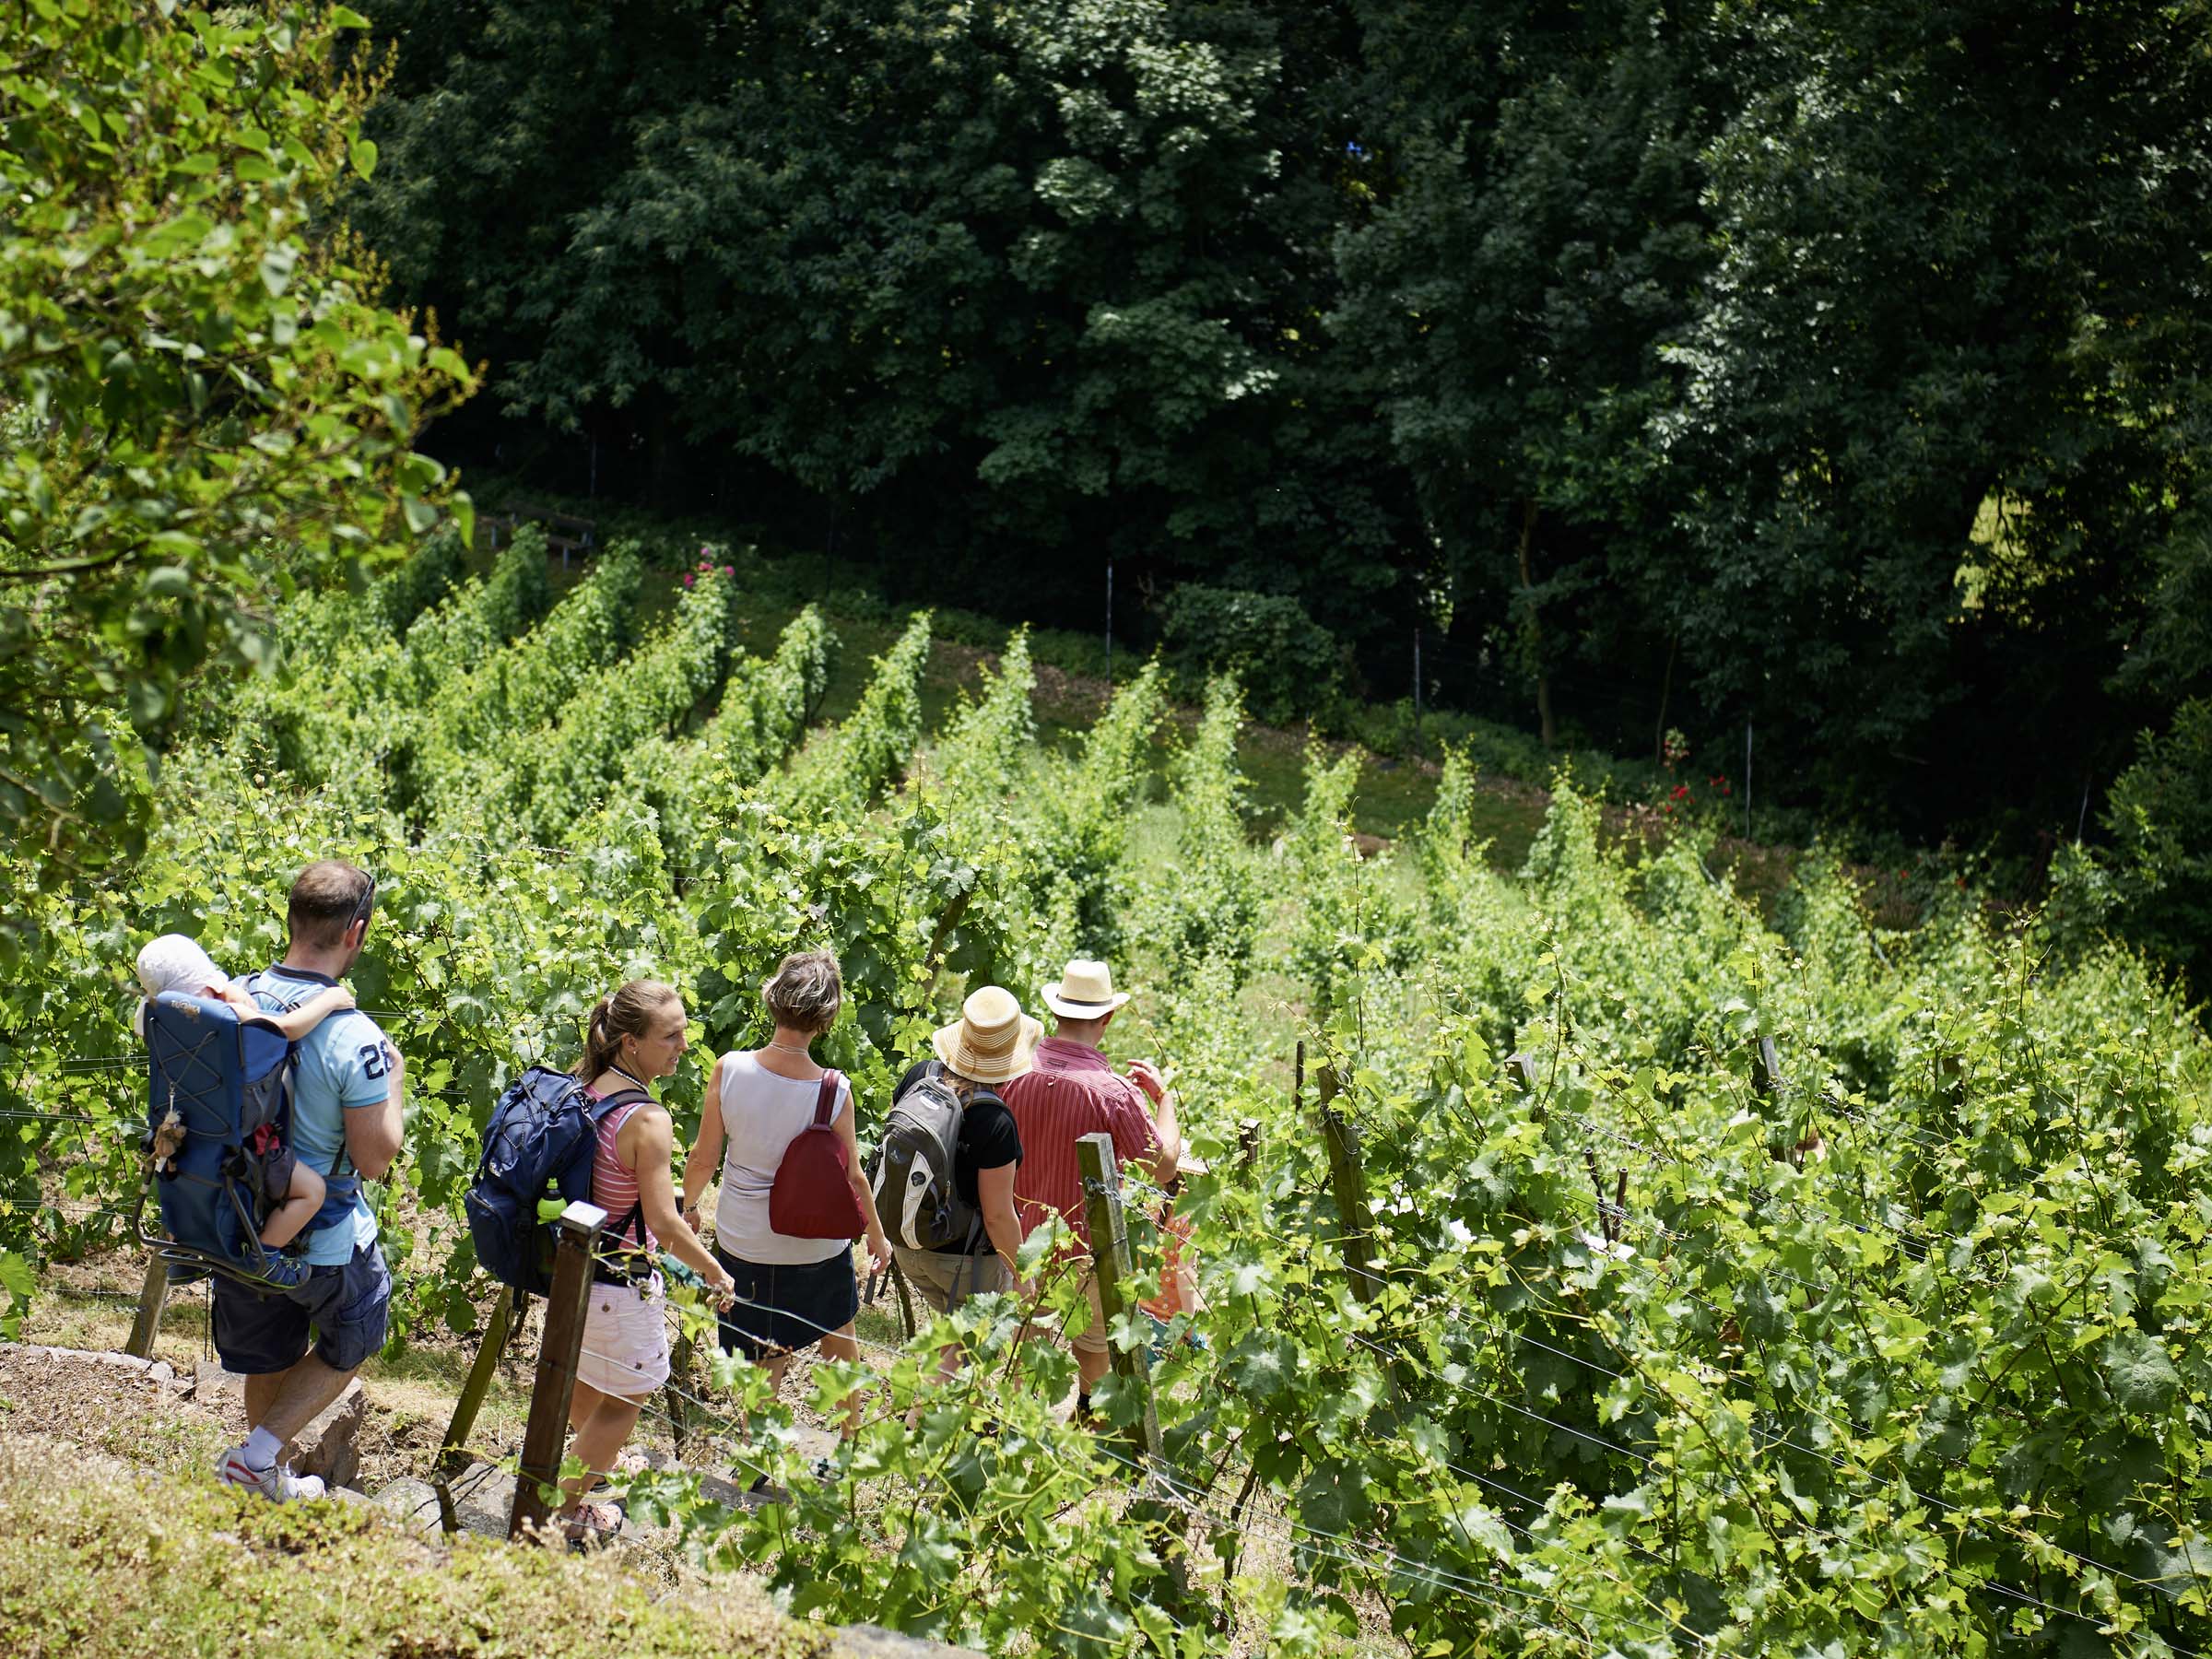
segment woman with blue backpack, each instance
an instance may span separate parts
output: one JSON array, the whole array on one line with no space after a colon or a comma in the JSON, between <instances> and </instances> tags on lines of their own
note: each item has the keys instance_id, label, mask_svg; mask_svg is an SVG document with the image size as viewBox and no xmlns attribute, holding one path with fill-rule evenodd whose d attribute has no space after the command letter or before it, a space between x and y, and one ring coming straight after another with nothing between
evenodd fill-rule
<instances>
[{"instance_id":1,"label":"woman with blue backpack","mask_svg":"<svg viewBox=\"0 0 2212 1659\"><path fill-rule=\"evenodd\" d=\"M657 1258L662 1248L700 1274L716 1300L726 1307L735 1286L678 1210L672 1177L673 1125L669 1112L652 1096L650 1085L675 1073L687 1049L687 1012L677 990L660 982L639 979L601 999L590 1016L584 1053L575 1071L598 1109L591 1173L592 1201L609 1215L587 1308L570 1417L574 1437L570 1449L588 1473L563 1484L568 1497L560 1516L572 1545L600 1542L619 1531L623 1517L613 1506L586 1503L583 1495L610 1469L633 1430L644 1401L670 1374L667 1313Z\"/></svg>"}]
</instances>

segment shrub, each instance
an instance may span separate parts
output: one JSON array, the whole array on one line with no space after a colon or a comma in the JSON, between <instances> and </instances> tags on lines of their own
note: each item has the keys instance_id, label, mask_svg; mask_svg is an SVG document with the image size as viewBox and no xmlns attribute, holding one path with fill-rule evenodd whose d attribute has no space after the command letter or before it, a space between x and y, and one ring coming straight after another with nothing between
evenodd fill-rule
<instances>
[{"instance_id":1,"label":"shrub","mask_svg":"<svg viewBox=\"0 0 2212 1659\"><path fill-rule=\"evenodd\" d=\"M2124 922L2136 940L2166 953L2189 973L2201 991L2206 968L2212 961L2212 700L2195 699L2181 706L2167 735L2141 734L2135 763L2114 782L2105 817L2125 907Z\"/></svg>"},{"instance_id":2,"label":"shrub","mask_svg":"<svg viewBox=\"0 0 2212 1659\"><path fill-rule=\"evenodd\" d=\"M1277 724L1326 712L1341 696L1348 669L1343 646L1291 597L1185 582L1171 592L1162 606L1163 641L1170 664L1192 679L1229 672L1243 686L1252 713L1265 723Z\"/></svg>"}]
</instances>

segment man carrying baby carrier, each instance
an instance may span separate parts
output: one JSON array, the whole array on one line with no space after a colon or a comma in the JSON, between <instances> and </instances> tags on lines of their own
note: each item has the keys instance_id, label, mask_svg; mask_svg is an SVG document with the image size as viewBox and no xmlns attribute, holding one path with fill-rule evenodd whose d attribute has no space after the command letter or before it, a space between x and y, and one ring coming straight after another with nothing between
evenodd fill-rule
<instances>
[{"instance_id":1,"label":"man carrying baby carrier","mask_svg":"<svg viewBox=\"0 0 2212 1659\"><path fill-rule=\"evenodd\" d=\"M383 1177L402 1145L402 1060L372 1019L356 1010L328 1017L298 1041L289 1144L299 1162L323 1174L328 1191L323 1206L302 1235L308 1275L289 1288L260 1290L219 1275L214 1280L214 1344L227 1370L243 1374L249 1437L220 1458L218 1477L279 1501L322 1495L321 1480L295 1476L278 1465L285 1445L340 1394L362 1363L383 1347L392 1285L360 1181ZM371 877L344 862L324 859L300 871L289 892L286 957L249 983L258 1003L274 1011L292 1007L338 982L358 960L371 919L376 888Z\"/></svg>"}]
</instances>

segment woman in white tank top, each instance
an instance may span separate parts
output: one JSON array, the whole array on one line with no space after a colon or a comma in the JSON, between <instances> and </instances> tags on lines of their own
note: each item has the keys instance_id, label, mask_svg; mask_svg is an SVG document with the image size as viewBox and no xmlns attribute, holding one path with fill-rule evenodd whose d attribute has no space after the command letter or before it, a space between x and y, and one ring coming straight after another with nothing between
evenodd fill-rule
<instances>
[{"instance_id":1,"label":"woman in white tank top","mask_svg":"<svg viewBox=\"0 0 2212 1659\"><path fill-rule=\"evenodd\" d=\"M706 1089L700 1127L687 1160L683 1184L685 1212L696 1227L699 1195L719 1172L714 1257L735 1283L736 1300L721 1317L721 1346L764 1364L779 1387L791 1353L818 1344L826 1359L858 1364L860 1355L853 1330L860 1295L849 1241L780 1235L769 1222L770 1195L776 1172L792 1141L813 1123L824 1072L808 1053L812 1042L833 1024L841 1004L841 982L835 958L825 950L787 957L762 992L776 1030L764 1048L725 1053L715 1064ZM840 1082L830 1121L844 1145L848 1172L865 1218L867 1247L878 1271L887 1268L891 1255L857 1158L850 1086ZM848 1435L857 1430L860 1397L848 1401Z\"/></svg>"}]
</instances>

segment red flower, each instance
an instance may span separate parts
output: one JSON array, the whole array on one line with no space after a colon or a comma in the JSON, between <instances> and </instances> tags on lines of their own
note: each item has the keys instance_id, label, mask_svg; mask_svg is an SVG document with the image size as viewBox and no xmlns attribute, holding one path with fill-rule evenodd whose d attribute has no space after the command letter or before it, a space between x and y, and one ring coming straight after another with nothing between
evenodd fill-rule
<instances>
[{"instance_id":1,"label":"red flower","mask_svg":"<svg viewBox=\"0 0 2212 1659\"><path fill-rule=\"evenodd\" d=\"M1676 786L1671 793L1670 799L1679 801L1688 798L1691 793L1689 784L1684 783Z\"/></svg>"},{"instance_id":2,"label":"red flower","mask_svg":"<svg viewBox=\"0 0 2212 1659\"><path fill-rule=\"evenodd\" d=\"M683 577L683 585L689 587L695 584L696 577L696 572L686 572Z\"/></svg>"}]
</instances>

